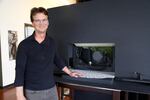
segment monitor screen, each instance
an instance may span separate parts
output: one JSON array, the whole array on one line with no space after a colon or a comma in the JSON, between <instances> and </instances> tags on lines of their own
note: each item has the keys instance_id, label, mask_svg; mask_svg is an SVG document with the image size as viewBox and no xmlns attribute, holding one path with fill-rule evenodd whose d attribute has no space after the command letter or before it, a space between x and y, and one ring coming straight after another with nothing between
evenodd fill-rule
<instances>
[{"instance_id":1,"label":"monitor screen","mask_svg":"<svg viewBox=\"0 0 150 100\"><path fill-rule=\"evenodd\" d=\"M73 43L73 54L72 63L72 67L80 69L89 69L93 70L108 71L114 71L114 66L115 58L114 60L115 54L115 44L113 43Z\"/></svg>"}]
</instances>

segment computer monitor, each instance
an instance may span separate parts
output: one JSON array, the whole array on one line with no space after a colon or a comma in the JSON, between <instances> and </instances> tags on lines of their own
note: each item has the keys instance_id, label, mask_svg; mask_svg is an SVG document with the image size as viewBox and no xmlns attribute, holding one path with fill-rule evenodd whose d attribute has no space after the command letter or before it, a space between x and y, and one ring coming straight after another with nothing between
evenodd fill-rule
<instances>
[{"instance_id":1,"label":"computer monitor","mask_svg":"<svg viewBox=\"0 0 150 100\"><path fill-rule=\"evenodd\" d=\"M112 72L114 71L115 59L115 44L113 43L73 43L72 50L73 50L72 55L73 55L72 60L72 66L71 66L72 68L81 69L88 69L93 70L108 71Z\"/></svg>"}]
</instances>

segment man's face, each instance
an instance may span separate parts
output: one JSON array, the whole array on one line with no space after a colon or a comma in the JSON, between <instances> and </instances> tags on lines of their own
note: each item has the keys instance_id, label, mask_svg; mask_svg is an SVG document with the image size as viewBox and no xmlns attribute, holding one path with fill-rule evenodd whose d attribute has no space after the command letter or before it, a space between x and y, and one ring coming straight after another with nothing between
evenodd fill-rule
<instances>
[{"instance_id":1,"label":"man's face","mask_svg":"<svg viewBox=\"0 0 150 100\"><path fill-rule=\"evenodd\" d=\"M47 16L42 13L37 13L37 14L33 16L33 20L32 24L35 29L35 32L42 34L40 33L46 33L49 23L48 20L48 16Z\"/></svg>"}]
</instances>

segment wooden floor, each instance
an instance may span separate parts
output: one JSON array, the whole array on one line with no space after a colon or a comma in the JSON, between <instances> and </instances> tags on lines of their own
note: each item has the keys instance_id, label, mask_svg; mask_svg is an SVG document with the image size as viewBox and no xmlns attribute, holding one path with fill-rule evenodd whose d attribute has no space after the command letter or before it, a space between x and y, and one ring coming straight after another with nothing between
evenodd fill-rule
<instances>
[{"instance_id":1,"label":"wooden floor","mask_svg":"<svg viewBox=\"0 0 150 100\"><path fill-rule=\"evenodd\" d=\"M16 100L15 93L15 88L11 87L7 87L2 89L0 87L0 100Z\"/></svg>"},{"instance_id":2,"label":"wooden floor","mask_svg":"<svg viewBox=\"0 0 150 100\"><path fill-rule=\"evenodd\" d=\"M11 87L7 87L2 89L0 87L0 100L16 100L15 92L15 88ZM68 100L70 99L66 97L64 100Z\"/></svg>"}]
</instances>

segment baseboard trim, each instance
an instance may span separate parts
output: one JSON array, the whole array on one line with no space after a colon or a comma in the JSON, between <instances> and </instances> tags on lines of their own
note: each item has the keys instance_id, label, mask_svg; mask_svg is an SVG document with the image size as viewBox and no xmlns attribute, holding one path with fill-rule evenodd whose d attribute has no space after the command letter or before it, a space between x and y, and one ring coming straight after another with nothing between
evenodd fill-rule
<instances>
[{"instance_id":1,"label":"baseboard trim","mask_svg":"<svg viewBox=\"0 0 150 100\"><path fill-rule=\"evenodd\" d=\"M10 84L5 86L0 86L1 89L8 88L14 88L14 84Z\"/></svg>"}]
</instances>

